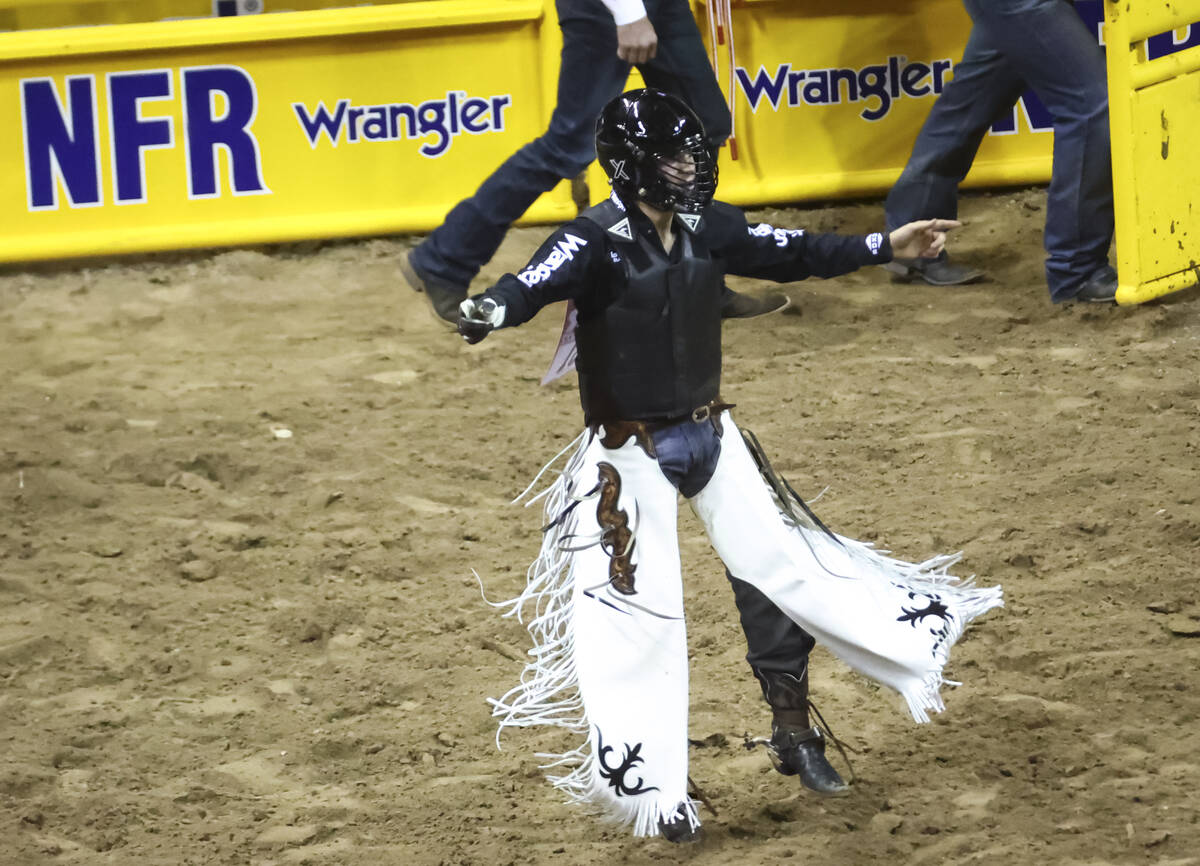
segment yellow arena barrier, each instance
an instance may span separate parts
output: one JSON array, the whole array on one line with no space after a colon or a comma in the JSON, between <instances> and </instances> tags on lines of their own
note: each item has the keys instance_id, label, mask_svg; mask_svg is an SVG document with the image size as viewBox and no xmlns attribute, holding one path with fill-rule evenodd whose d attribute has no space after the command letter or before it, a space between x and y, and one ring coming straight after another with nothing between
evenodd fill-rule
<instances>
[{"instance_id":1,"label":"yellow arena barrier","mask_svg":"<svg viewBox=\"0 0 1200 866\"><path fill-rule=\"evenodd\" d=\"M1196 97L1200 90L1200 44L1158 58L1152 55L1148 41L1162 33L1183 31L1186 40L1200 24L1200 0L1173 0L1169 3L1105 2L1116 221L1116 249L1119 280L1118 303L1135 304L1200 283L1200 234L1194 234L1198 216L1194 205L1200 185L1200 114Z\"/></svg>"},{"instance_id":2,"label":"yellow arena barrier","mask_svg":"<svg viewBox=\"0 0 1200 866\"><path fill-rule=\"evenodd\" d=\"M437 0L324 11L17 32L0 35L0 115L15 134L0 137L0 160L16 168L0 175L0 199L6 230L0 238L0 261L5 261L425 230L439 223L444 213L515 149L541 132L553 104L560 37L541 0ZM529 220L560 221L576 214L568 183L564 183L532 208Z\"/></svg>"},{"instance_id":3,"label":"yellow arena barrier","mask_svg":"<svg viewBox=\"0 0 1200 866\"><path fill-rule=\"evenodd\" d=\"M546 128L554 103L561 40L551 0L399 0L336 9L337 0L0 0L0 61L0 116L14 133L0 138L0 157L16 169L0 175L0 262L430 230L504 159ZM971 26L960 0L858 0L841 6L821 0L740 0L714 54L719 81L732 100L739 160L721 156L721 197L741 205L884 194L899 174L930 106L952 76ZM1131 96L1113 103L1121 299L1142 299L1195 282L1186 240L1191 206L1185 194L1199 179L1185 147L1197 121L1182 107L1194 99L1200 27L1180 38L1167 33L1194 21L1198 0L1143 4L1077 0L1076 9L1096 31L1107 7L1114 45L1112 92ZM1049 177L1052 140L1050 117L1030 95L996 123L981 148L965 185L975 187L1044 182ZM525 222L558 222L576 215L569 184L564 183L535 203ZM594 164L587 177L593 202L606 195L607 180ZM208 17L228 3L269 14ZM708 33L707 6L693 2L702 33Z\"/></svg>"}]
</instances>

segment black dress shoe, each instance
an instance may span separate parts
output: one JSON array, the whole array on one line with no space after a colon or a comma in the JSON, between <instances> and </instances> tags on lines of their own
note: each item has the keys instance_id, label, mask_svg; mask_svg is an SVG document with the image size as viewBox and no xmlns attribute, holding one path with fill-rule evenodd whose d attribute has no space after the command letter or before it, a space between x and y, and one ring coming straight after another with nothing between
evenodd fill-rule
<instances>
[{"instance_id":1,"label":"black dress shoe","mask_svg":"<svg viewBox=\"0 0 1200 866\"><path fill-rule=\"evenodd\" d=\"M1118 284L1117 272L1110 265L1106 265L1093 273L1083 285L1073 299L1077 301L1095 303L1115 303Z\"/></svg>"},{"instance_id":2,"label":"black dress shoe","mask_svg":"<svg viewBox=\"0 0 1200 866\"><path fill-rule=\"evenodd\" d=\"M981 270L950 262L944 253L935 259L896 259L882 266L894 274L899 282L911 282L919 280L935 286L949 286L969 284L981 279L986 275Z\"/></svg>"},{"instance_id":3,"label":"black dress shoe","mask_svg":"<svg viewBox=\"0 0 1200 866\"><path fill-rule=\"evenodd\" d=\"M454 285L427 274L419 273L410 260L410 253L407 251L402 254L400 262L400 271L405 280L413 290L425 295L435 316L449 324L456 325L459 318L459 305L467 296L467 287Z\"/></svg>"},{"instance_id":4,"label":"black dress shoe","mask_svg":"<svg viewBox=\"0 0 1200 866\"><path fill-rule=\"evenodd\" d=\"M721 315L722 319L743 318L750 318L782 311L790 306L790 299L785 295L777 293L768 294L760 297L754 297L730 290L726 296L722 306Z\"/></svg>"},{"instance_id":5,"label":"black dress shoe","mask_svg":"<svg viewBox=\"0 0 1200 866\"><path fill-rule=\"evenodd\" d=\"M773 765L778 772L787 776L798 775L802 784L817 793L826 796L841 796L849 793L849 786L842 778L825 757L825 737L819 728L799 729L778 725L773 731L769 749Z\"/></svg>"}]
</instances>

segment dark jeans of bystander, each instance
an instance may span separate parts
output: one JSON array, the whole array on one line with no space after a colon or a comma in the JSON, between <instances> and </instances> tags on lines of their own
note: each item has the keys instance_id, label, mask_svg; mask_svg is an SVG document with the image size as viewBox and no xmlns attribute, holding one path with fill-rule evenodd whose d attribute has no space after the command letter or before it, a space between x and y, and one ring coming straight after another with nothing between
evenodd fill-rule
<instances>
[{"instance_id":1,"label":"dark jeans of bystander","mask_svg":"<svg viewBox=\"0 0 1200 866\"><path fill-rule=\"evenodd\" d=\"M631 66L618 58L616 32L612 16L599 0L556 0L563 43L556 104L547 131L509 157L481 185L471 197L455 205L442 224L410 253L415 269L451 285L467 287L483 265L491 259L512 223L542 194L562 180L575 177L595 159L595 121L604 105L623 91ZM719 145L729 136L729 114L686 0L646 0L647 13L659 39L657 57L639 67L646 84L680 96L697 112L713 145Z\"/></svg>"},{"instance_id":2,"label":"dark jeans of bystander","mask_svg":"<svg viewBox=\"0 0 1200 866\"><path fill-rule=\"evenodd\" d=\"M1044 242L1047 253L1046 276L1053 302L1071 299L1091 275L1106 266L1114 225L1105 61L1096 39L1067 0L963 0L974 26L960 63L954 69L954 78L938 98L920 132L905 169L886 200L888 229L916 219L957 217L957 187L970 168L980 144L992 122L1011 107L1028 85L1051 112L1054 128L1053 170L1048 195Z\"/></svg>"}]
</instances>

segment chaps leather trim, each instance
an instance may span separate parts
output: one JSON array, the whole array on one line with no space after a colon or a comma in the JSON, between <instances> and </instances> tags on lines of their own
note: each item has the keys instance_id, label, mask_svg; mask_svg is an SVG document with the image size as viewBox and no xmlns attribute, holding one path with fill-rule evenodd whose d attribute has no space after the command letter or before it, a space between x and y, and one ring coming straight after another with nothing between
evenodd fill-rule
<instances>
[{"instance_id":1,"label":"chaps leather trim","mask_svg":"<svg viewBox=\"0 0 1200 866\"><path fill-rule=\"evenodd\" d=\"M657 460L657 455L650 427L645 421L609 421L597 426L604 426L604 435L600 441L605 448L616 449L622 446L632 435L635 439L635 443L652 459Z\"/></svg>"},{"instance_id":2,"label":"chaps leather trim","mask_svg":"<svg viewBox=\"0 0 1200 866\"><path fill-rule=\"evenodd\" d=\"M597 506L597 519L601 530L600 545L610 558L609 582L616 591L624 595L632 595L636 593L634 581L636 567L633 563L634 540L627 513L618 507L621 485L620 475L615 467L607 462L599 462L597 466L601 486Z\"/></svg>"}]
</instances>

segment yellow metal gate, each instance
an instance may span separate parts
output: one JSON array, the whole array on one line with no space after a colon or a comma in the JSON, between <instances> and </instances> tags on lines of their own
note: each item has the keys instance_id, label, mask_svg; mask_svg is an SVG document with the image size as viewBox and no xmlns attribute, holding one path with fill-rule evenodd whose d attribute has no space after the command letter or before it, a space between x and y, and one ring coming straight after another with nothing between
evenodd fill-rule
<instances>
[{"instance_id":1,"label":"yellow metal gate","mask_svg":"<svg viewBox=\"0 0 1200 866\"><path fill-rule=\"evenodd\" d=\"M1116 224L1116 254L1119 277L1118 303L1135 304L1200 283L1200 210L1195 203L1200 191L1200 44L1156 59L1147 59L1146 40L1158 34L1200 25L1200 0L1106 0L1105 7Z\"/></svg>"}]
</instances>

